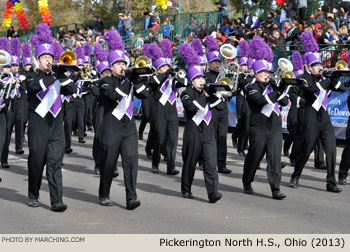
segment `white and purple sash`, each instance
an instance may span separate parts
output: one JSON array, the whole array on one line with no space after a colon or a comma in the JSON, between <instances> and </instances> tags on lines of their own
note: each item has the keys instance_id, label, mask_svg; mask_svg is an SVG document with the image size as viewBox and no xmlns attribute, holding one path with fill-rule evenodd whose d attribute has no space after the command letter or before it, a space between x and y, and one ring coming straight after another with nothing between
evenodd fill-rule
<instances>
[{"instance_id":1,"label":"white and purple sash","mask_svg":"<svg viewBox=\"0 0 350 252\"><path fill-rule=\"evenodd\" d=\"M198 111L192 119L198 127L203 120L208 126L210 122L212 117L212 110L210 109L208 104L207 104L204 110L198 110Z\"/></svg>"},{"instance_id":2,"label":"white and purple sash","mask_svg":"<svg viewBox=\"0 0 350 252\"><path fill-rule=\"evenodd\" d=\"M133 88L131 88L128 96L120 96L118 100L118 104L112 113L118 120L121 120L124 115L127 115L131 121L133 114Z\"/></svg>"},{"instance_id":3,"label":"white and purple sash","mask_svg":"<svg viewBox=\"0 0 350 252\"><path fill-rule=\"evenodd\" d=\"M41 102L40 103L35 110L35 112L41 116L43 118L45 117L48 112L49 112L56 118L60 111L62 106L61 95L60 93L61 87L59 80L57 80L49 86L44 90L40 91L37 95Z\"/></svg>"},{"instance_id":4,"label":"white and purple sash","mask_svg":"<svg viewBox=\"0 0 350 252\"><path fill-rule=\"evenodd\" d=\"M268 117L270 117L273 111L274 112L278 115L280 114L280 111L278 102L273 103L275 104L268 104L264 105L261 111L261 113ZM264 91L263 94L263 96L270 94L272 92L272 88L269 84Z\"/></svg>"},{"instance_id":5,"label":"white and purple sash","mask_svg":"<svg viewBox=\"0 0 350 252\"><path fill-rule=\"evenodd\" d=\"M325 110L327 109L328 97L327 90L323 89L321 85L320 85L318 81L316 84L318 86L319 90L313 94L317 97L312 106L318 112L321 107L322 106ZM321 80L323 80L325 79L324 76L321 76Z\"/></svg>"},{"instance_id":6,"label":"white and purple sash","mask_svg":"<svg viewBox=\"0 0 350 252\"><path fill-rule=\"evenodd\" d=\"M174 82L170 76L169 77L163 84L160 90L162 93L162 95L159 101L163 106L165 105L168 100L170 104L173 104L176 98L176 91L175 80Z\"/></svg>"}]
</instances>

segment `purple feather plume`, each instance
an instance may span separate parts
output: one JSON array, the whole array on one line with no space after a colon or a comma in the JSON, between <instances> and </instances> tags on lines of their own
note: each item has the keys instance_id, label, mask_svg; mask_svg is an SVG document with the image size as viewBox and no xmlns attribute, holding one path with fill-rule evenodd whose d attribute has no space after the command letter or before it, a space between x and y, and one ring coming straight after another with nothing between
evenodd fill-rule
<instances>
[{"instance_id":1,"label":"purple feather plume","mask_svg":"<svg viewBox=\"0 0 350 252\"><path fill-rule=\"evenodd\" d=\"M305 31L300 35L300 39L302 43L303 48L305 52L317 52L319 51L319 47L311 32L307 31Z\"/></svg>"},{"instance_id":2,"label":"purple feather plume","mask_svg":"<svg viewBox=\"0 0 350 252\"><path fill-rule=\"evenodd\" d=\"M350 53L348 53L347 56L347 62L350 66Z\"/></svg>"},{"instance_id":3,"label":"purple feather plume","mask_svg":"<svg viewBox=\"0 0 350 252\"><path fill-rule=\"evenodd\" d=\"M28 43L24 43L22 47L22 51L24 59L25 58L30 58L32 57L31 48L29 44Z\"/></svg>"},{"instance_id":4,"label":"purple feather plume","mask_svg":"<svg viewBox=\"0 0 350 252\"><path fill-rule=\"evenodd\" d=\"M56 42L53 45L54 56L54 60L57 61L59 60L61 55L64 51L60 43Z\"/></svg>"},{"instance_id":5,"label":"purple feather plume","mask_svg":"<svg viewBox=\"0 0 350 252\"><path fill-rule=\"evenodd\" d=\"M101 61L99 62L107 61L107 54L103 48L101 44L96 44L94 48L94 51L95 61Z\"/></svg>"},{"instance_id":6,"label":"purple feather plume","mask_svg":"<svg viewBox=\"0 0 350 252\"><path fill-rule=\"evenodd\" d=\"M254 36L252 40L250 41L249 45L250 51L250 55L252 59L259 60L266 59L266 54L265 52L266 48L265 44L266 44L262 38L258 36Z\"/></svg>"},{"instance_id":7,"label":"purple feather plume","mask_svg":"<svg viewBox=\"0 0 350 252\"><path fill-rule=\"evenodd\" d=\"M179 54L183 59L186 64L187 64L188 68L190 68L197 65L199 66L200 64L200 59L198 55L194 49L187 43L184 43L180 45L179 50Z\"/></svg>"},{"instance_id":8,"label":"purple feather plume","mask_svg":"<svg viewBox=\"0 0 350 252\"><path fill-rule=\"evenodd\" d=\"M169 39L165 39L163 40L162 40L161 44L161 48L163 52L164 57L167 58L172 59L173 55L172 54L172 44L170 40Z\"/></svg>"},{"instance_id":9,"label":"purple feather plume","mask_svg":"<svg viewBox=\"0 0 350 252\"><path fill-rule=\"evenodd\" d=\"M9 43L7 39L8 38L3 37L0 37L0 48L1 50L5 50L6 52L10 53L10 48Z\"/></svg>"},{"instance_id":10,"label":"purple feather plume","mask_svg":"<svg viewBox=\"0 0 350 252\"><path fill-rule=\"evenodd\" d=\"M153 61L164 57L163 53L160 47L157 45L153 43L150 46L149 50L151 58Z\"/></svg>"},{"instance_id":11,"label":"purple feather plume","mask_svg":"<svg viewBox=\"0 0 350 252\"><path fill-rule=\"evenodd\" d=\"M30 41L31 45L34 49L39 45L39 40L37 35L34 35L30 37Z\"/></svg>"},{"instance_id":12,"label":"purple feather plume","mask_svg":"<svg viewBox=\"0 0 350 252\"><path fill-rule=\"evenodd\" d=\"M274 57L274 55L270 47L266 42L265 45L265 60L269 61L267 62L272 62Z\"/></svg>"},{"instance_id":13,"label":"purple feather plume","mask_svg":"<svg viewBox=\"0 0 350 252\"><path fill-rule=\"evenodd\" d=\"M90 44L89 43L85 43L83 48L84 50L84 55L86 56L90 56Z\"/></svg>"},{"instance_id":14,"label":"purple feather plume","mask_svg":"<svg viewBox=\"0 0 350 252\"><path fill-rule=\"evenodd\" d=\"M210 36L206 36L205 41L205 42L207 49L207 55L209 52L218 51L219 51L219 46L216 41L213 37L209 35Z\"/></svg>"},{"instance_id":15,"label":"purple feather plume","mask_svg":"<svg viewBox=\"0 0 350 252\"><path fill-rule=\"evenodd\" d=\"M196 39L194 40L193 40L191 45L192 47L199 56L204 56L205 54L204 50L203 49L202 43L200 39Z\"/></svg>"},{"instance_id":16,"label":"purple feather plume","mask_svg":"<svg viewBox=\"0 0 350 252\"><path fill-rule=\"evenodd\" d=\"M104 38L107 43L108 51L111 52L115 50L117 50L124 51L125 47L122 41L121 35L120 37L115 31L109 30L104 36Z\"/></svg>"},{"instance_id":17,"label":"purple feather plume","mask_svg":"<svg viewBox=\"0 0 350 252\"><path fill-rule=\"evenodd\" d=\"M83 59L84 58L84 54L83 50L81 46L78 46L76 49L76 54L78 59Z\"/></svg>"},{"instance_id":18,"label":"purple feather plume","mask_svg":"<svg viewBox=\"0 0 350 252\"><path fill-rule=\"evenodd\" d=\"M20 57L21 53L20 49L21 45L20 40L17 38L15 38L11 40L11 54L15 56Z\"/></svg>"},{"instance_id":19,"label":"purple feather plume","mask_svg":"<svg viewBox=\"0 0 350 252\"><path fill-rule=\"evenodd\" d=\"M143 52L144 56L146 56L150 58L151 60L152 57L150 51L150 44L146 43L145 43L143 47Z\"/></svg>"},{"instance_id":20,"label":"purple feather plume","mask_svg":"<svg viewBox=\"0 0 350 252\"><path fill-rule=\"evenodd\" d=\"M304 70L303 69L303 62L302 57L299 51L293 51L292 55L292 59L294 66L294 71Z\"/></svg>"},{"instance_id":21,"label":"purple feather plume","mask_svg":"<svg viewBox=\"0 0 350 252\"><path fill-rule=\"evenodd\" d=\"M239 42L240 56L243 57L248 57L249 55L249 46L248 42L245 41L245 40L241 40L243 41Z\"/></svg>"},{"instance_id":22,"label":"purple feather plume","mask_svg":"<svg viewBox=\"0 0 350 252\"><path fill-rule=\"evenodd\" d=\"M45 24L40 24L36 27L35 34L38 36L39 44L47 43L48 44L52 44L53 40L53 37L49 26Z\"/></svg>"}]
</instances>

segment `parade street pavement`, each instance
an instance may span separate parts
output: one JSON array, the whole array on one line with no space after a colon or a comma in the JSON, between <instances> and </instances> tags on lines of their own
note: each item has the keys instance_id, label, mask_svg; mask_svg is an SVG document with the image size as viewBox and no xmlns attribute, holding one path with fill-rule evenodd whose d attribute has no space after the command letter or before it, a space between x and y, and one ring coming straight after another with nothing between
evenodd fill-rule
<instances>
[{"instance_id":1,"label":"parade street pavement","mask_svg":"<svg viewBox=\"0 0 350 252\"><path fill-rule=\"evenodd\" d=\"M119 177L113 180L110 197L115 204L111 207L104 207L99 204L98 196L99 176L95 175L92 157L92 148L93 132L87 132L86 144L79 144L77 137L72 137L73 153L65 155L63 171L64 201L68 206L67 212L59 213L51 212L47 180L44 171L40 197L41 206L37 208L27 207L27 161L28 149L25 143L25 155L14 155L14 138L10 145L9 169L0 168L0 176L3 180L0 184L0 233L37 233L41 234L50 233L136 233L230 233L234 234L245 233L273 233L350 233L350 185L342 186L343 192L338 194L326 192L326 171L313 169L313 155L309 160L300 180L300 186L296 189L289 188L288 185L293 168L289 166L283 169L281 191L287 195L286 199L280 201L271 199L271 192L267 182L265 161L261 164L262 169L257 171L253 185L255 195L247 195L243 193L241 181L244 161L232 147L230 133L228 139L228 168L233 170L229 175L219 174L219 189L224 197L215 204L208 203L202 171L197 168L192 188L194 200L184 199L180 192L181 174L174 176L166 175L166 164L162 161L159 174L152 174L151 169L151 162L145 155L145 140L139 141L139 168L137 184L138 197L142 206L132 211L125 210L125 192L120 159L118 165L120 173ZM179 131L179 141L175 167L181 171L182 165L181 150L182 146L183 124ZM337 174L343 147L337 147ZM147 139L149 124L143 138ZM290 162L284 156L283 161Z\"/></svg>"}]
</instances>

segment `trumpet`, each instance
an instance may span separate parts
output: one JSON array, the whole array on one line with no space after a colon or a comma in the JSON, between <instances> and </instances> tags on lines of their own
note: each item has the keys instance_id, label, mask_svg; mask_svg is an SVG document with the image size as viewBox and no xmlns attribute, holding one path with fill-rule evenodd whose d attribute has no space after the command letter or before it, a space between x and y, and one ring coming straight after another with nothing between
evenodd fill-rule
<instances>
[{"instance_id":1,"label":"trumpet","mask_svg":"<svg viewBox=\"0 0 350 252\"><path fill-rule=\"evenodd\" d=\"M180 78L185 78L186 76L186 71L183 69L179 69L176 74L176 76L178 76Z\"/></svg>"},{"instance_id":2,"label":"trumpet","mask_svg":"<svg viewBox=\"0 0 350 252\"><path fill-rule=\"evenodd\" d=\"M230 91L224 90L218 90L219 93L223 96L227 97L231 97L233 92L236 90L235 86L234 86L232 81L231 79L227 77L224 77L219 79L218 84L223 85L227 85L230 89Z\"/></svg>"}]
</instances>

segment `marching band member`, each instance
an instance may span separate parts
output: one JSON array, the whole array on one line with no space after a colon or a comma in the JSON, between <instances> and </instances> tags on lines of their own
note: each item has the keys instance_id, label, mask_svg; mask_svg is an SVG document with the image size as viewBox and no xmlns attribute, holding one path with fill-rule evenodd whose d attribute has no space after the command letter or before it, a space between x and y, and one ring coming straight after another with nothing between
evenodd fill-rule
<instances>
[{"instance_id":1,"label":"marching band member","mask_svg":"<svg viewBox=\"0 0 350 252\"><path fill-rule=\"evenodd\" d=\"M113 204L110 198L110 189L116 164L119 154L121 154L123 171L124 171L124 180L126 191L126 207L129 211L140 206L141 202L137 200L136 187L136 183L138 168L138 161L137 134L136 125L133 116L133 94L140 98L147 97L149 91L144 84L141 83L137 75L134 71L127 70L127 64L128 60L125 54L122 39L115 31L110 30L105 36L109 50L108 59L113 74L100 80L100 93L104 108L104 115L101 133L101 140L103 156L102 157L101 172L99 191L100 204L104 206L112 206Z\"/></svg>"},{"instance_id":2,"label":"marching band member","mask_svg":"<svg viewBox=\"0 0 350 252\"><path fill-rule=\"evenodd\" d=\"M12 100L11 105L7 112L7 126L6 139L3 150L1 156L1 163L4 168L9 168L8 161L9 147L13 128L15 125L15 144L16 154L23 154L24 130L24 125L25 113L23 104L24 100L21 94L25 93L25 85L26 77L18 73L19 69L20 55L21 55L20 48L20 42L18 38L11 39L11 48L12 58L11 67L11 71L16 81L15 89L12 89L10 96Z\"/></svg>"},{"instance_id":3,"label":"marching band member","mask_svg":"<svg viewBox=\"0 0 350 252\"><path fill-rule=\"evenodd\" d=\"M193 181L195 170L195 166L201 156L203 160L203 173L208 196L210 203L214 203L221 199L222 195L218 190L218 176L216 168L216 147L215 136L212 119L212 109L216 102L219 98L204 91L205 81L205 76L200 65L200 59L194 50L186 43L183 43L179 49L179 53L186 63L188 67L187 76L191 81L192 85L187 87L181 94L181 99L185 110L186 122L183 138L183 146L182 150L183 164L181 182L181 190L183 197L191 199L193 198L191 187Z\"/></svg>"},{"instance_id":4,"label":"marching band member","mask_svg":"<svg viewBox=\"0 0 350 252\"><path fill-rule=\"evenodd\" d=\"M50 192L51 210L59 212L67 210L67 205L63 203L62 196L62 175L61 170L65 144L64 142L63 121L61 94L66 95L70 95L77 91L73 82L64 75L63 70L59 69L53 75L51 67L54 55L51 43L54 40L51 34L50 27L44 24L39 24L36 29L37 38L39 44L36 48L36 58L39 64L40 71L29 74L27 80L27 86L29 106L28 137L29 152L28 161L28 180L29 184L28 189L28 206L35 207L40 206L38 200L42 177L43 170L46 165L46 175L48 182Z\"/></svg>"},{"instance_id":5,"label":"marching band member","mask_svg":"<svg viewBox=\"0 0 350 252\"><path fill-rule=\"evenodd\" d=\"M338 184L342 185L346 185L347 183L347 178L350 166L350 117L347 124L346 133L346 144L343 150L341 161L339 167L338 180ZM350 110L350 96L349 95L347 101L349 112ZM347 62L350 66L350 54L348 54L347 58Z\"/></svg>"},{"instance_id":6,"label":"marching band member","mask_svg":"<svg viewBox=\"0 0 350 252\"><path fill-rule=\"evenodd\" d=\"M237 114L237 124L236 129L238 133L238 140L237 151L240 156L245 156L245 147L247 146L248 140L250 114L249 106L246 99L244 91L247 84L252 83L253 79L254 79L253 75L247 75L248 71L248 65L247 67L249 52L249 44L244 40L239 43L239 46L241 58L239 58L239 64L241 71L241 73L238 79L237 88L236 92L237 92L236 100Z\"/></svg>"},{"instance_id":7,"label":"marching band member","mask_svg":"<svg viewBox=\"0 0 350 252\"><path fill-rule=\"evenodd\" d=\"M86 129L86 128L90 131L94 130L93 129L93 106L95 97L91 94L91 92L88 88L83 96L85 106L84 115L84 134ZM87 74L88 72L89 79L93 80L97 78L97 74L95 70L91 69L91 65L90 60L91 62L90 55L90 45L89 43L85 43L83 47L84 51L84 70Z\"/></svg>"},{"instance_id":8,"label":"marching band member","mask_svg":"<svg viewBox=\"0 0 350 252\"><path fill-rule=\"evenodd\" d=\"M77 60L77 64L80 69L81 69L81 73L73 72L74 77L73 78L74 81L77 87L77 93L73 95L74 99L74 109L73 124L76 128L77 129L78 139L79 143L87 143L84 139L85 129L84 117L85 113L85 102L82 95L86 94L84 87L84 80L82 75L84 67L84 55L83 50L79 45L76 49Z\"/></svg>"},{"instance_id":9,"label":"marching band member","mask_svg":"<svg viewBox=\"0 0 350 252\"><path fill-rule=\"evenodd\" d=\"M256 59L253 65L256 81L251 84L246 86L247 99L251 112L249 134L249 149L244 162L244 171L242 179L245 193L250 194L254 193L251 183L253 182L256 171L263 157L266 153L267 165L267 171L268 181L270 185L273 199L282 199L287 196L280 191L281 171L281 161L282 133L282 123L279 106L285 106L289 103L285 92L279 89L276 84L270 81L271 63L264 59L268 59L267 54L272 51L267 44L258 36L254 36L250 50L252 57Z\"/></svg>"},{"instance_id":10,"label":"marching band member","mask_svg":"<svg viewBox=\"0 0 350 252\"><path fill-rule=\"evenodd\" d=\"M100 173L100 169L102 161L101 159L102 157L101 138L102 132L101 132L103 121L104 111L103 102L100 95L100 87L97 82L93 85L92 90L92 94L97 98L97 104L94 116L93 125L94 123L94 129L93 152L93 156L95 163L95 172L98 176ZM101 45L97 44L94 48L95 61L98 61L97 68L100 75L101 75L101 79L111 75L111 71L109 63L107 60L107 54ZM120 174L116 168L114 176L115 177Z\"/></svg>"},{"instance_id":11,"label":"marching band member","mask_svg":"<svg viewBox=\"0 0 350 252\"><path fill-rule=\"evenodd\" d=\"M303 133L301 140L301 146L303 147L298 153L296 160L294 171L291 177L290 187L297 188L302 171L309 157L317 142L321 139L322 145L326 154L327 174L327 191L338 193L343 190L337 186L335 178L336 154L336 144L334 132L327 109L328 90L339 91L344 91L345 87L341 85L340 81L335 77L326 78L322 77L323 67L320 53L314 52L308 54L306 58L307 65L307 72L297 77L305 80L303 88L305 100L304 116L304 120L302 121Z\"/></svg>"},{"instance_id":12,"label":"marching band member","mask_svg":"<svg viewBox=\"0 0 350 252\"><path fill-rule=\"evenodd\" d=\"M187 81L181 81L179 77L174 78L175 73L171 66L171 58L172 53L170 44L170 50L165 56L164 53L156 44L152 43L150 46L150 52L152 56L153 64L159 73L150 77L149 84L152 88L155 100L154 105L155 140L153 143L152 166L152 173L159 173L159 168L160 158L163 146L166 147L167 165L167 175L175 175L179 173L179 171L175 169L175 160L178 137L178 116L176 106L176 95L177 91L176 88L187 85ZM170 43L169 39L165 39L161 43Z\"/></svg>"},{"instance_id":13,"label":"marching band member","mask_svg":"<svg viewBox=\"0 0 350 252\"><path fill-rule=\"evenodd\" d=\"M218 103L213 109L213 125L216 138L217 148L217 160L218 172L221 173L227 174L231 173L231 170L227 169L226 165L227 149L228 118L228 114L227 99L223 97L218 94L219 98ZM211 36L206 36L205 41L207 48L207 58L209 65L209 72L205 72L207 83L218 83L219 79L226 76L221 76L220 71L220 66L221 60L220 56L219 47L215 39Z\"/></svg>"}]
</instances>

